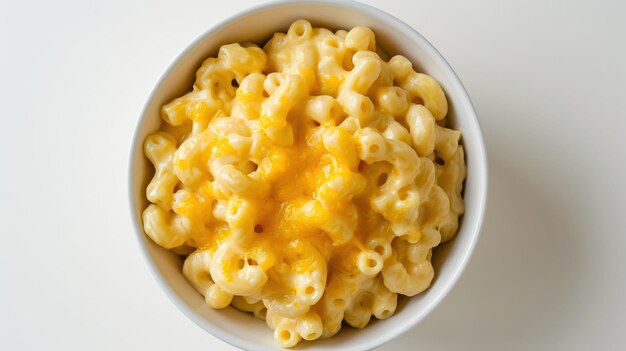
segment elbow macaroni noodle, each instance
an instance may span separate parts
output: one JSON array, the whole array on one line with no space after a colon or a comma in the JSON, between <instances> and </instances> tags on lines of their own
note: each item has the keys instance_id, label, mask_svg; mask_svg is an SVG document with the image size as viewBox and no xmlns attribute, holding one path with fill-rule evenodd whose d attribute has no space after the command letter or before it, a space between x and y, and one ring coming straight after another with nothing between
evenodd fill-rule
<instances>
[{"instance_id":1,"label":"elbow macaroni noodle","mask_svg":"<svg viewBox=\"0 0 626 351\"><path fill-rule=\"evenodd\" d=\"M276 33L262 49L251 43L223 45L216 58L208 58L198 70L193 90L162 107L163 128L145 139L144 151L156 171L145 192L150 204L143 213L144 232L160 246L187 255L182 273L214 309L231 305L267 321L281 347L292 347L300 341L330 337L338 332L344 319L352 327L363 328L371 318L385 319L395 313L398 295L414 296L428 288L435 274L431 262L432 249L455 235L464 206L461 193L466 172L459 132L445 127L447 100L436 80L414 71L410 62L399 54L386 61L377 49L373 31L359 26L348 32L314 28L306 20L297 20L286 33Z\"/></svg>"}]
</instances>

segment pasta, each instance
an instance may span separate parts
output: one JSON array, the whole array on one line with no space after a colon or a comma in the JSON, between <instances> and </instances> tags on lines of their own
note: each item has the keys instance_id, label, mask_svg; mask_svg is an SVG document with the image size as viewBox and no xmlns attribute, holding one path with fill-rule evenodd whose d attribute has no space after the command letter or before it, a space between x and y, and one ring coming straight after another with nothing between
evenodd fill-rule
<instances>
[{"instance_id":1,"label":"pasta","mask_svg":"<svg viewBox=\"0 0 626 351\"><path fill-rule=\"evenodd\" d=\"M162 106L163 127L144 141L144 153L154 166L154 174L145 192L150 203L142 214L145 233L156 243L186 257L182 273L212 308L221 309L231 305L266 321L280 347L293 347L300 341L331 337L339 331L343 321L355 328L364 328L372 317L385 320L395 313L398 295L415 296L429 287L435 274L431 261L434 247L454 237L464 210L462 192L466 171L460 132L446 127L447 102L443 90L433 78L413 70L411 62L398 54L387 60L376 44L374 31L364 27L335 31L313 27L307 20L297 20L286 33L276 33L263 48L251 43L223 45L215 58L207 58L197 72L192 91Z\"/></svg>"}]
</instances>

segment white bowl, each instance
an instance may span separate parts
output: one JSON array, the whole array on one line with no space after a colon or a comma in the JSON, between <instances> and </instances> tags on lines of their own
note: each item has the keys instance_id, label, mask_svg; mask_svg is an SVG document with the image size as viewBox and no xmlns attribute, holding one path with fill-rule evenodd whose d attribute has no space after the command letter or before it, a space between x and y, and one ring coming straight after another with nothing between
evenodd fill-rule
<instances>
[{"instance_id":1,"label":"white bowl","mask_svg":"<svg viewBox=\"0 0 626 351\"><path fill-rule=\"evenodd\" d=\"M145 196L149 163L143 154L143 142L147 135L156 131L161 123L159 110L162 105L190 90L197 70L205 58L216 55L220 45L235 42L253 41L263 44L276 31L284 32L295 19L304 18L319 26L334 29L348 29L360 25L368 26L374 30L378 44L389 54L401 54L409 58L417 71L425 72L437 80L447 95L452 126L462 132L462 142L465 148L467 167L464 195L466 211L455 239L437 249L433 257L436 275L431 287L417 297L400 299L396 315L386 320L373 322L362 330L345 327L333 338L302 343L297 347L309 350L362 350L374 348L394 338L417 324L440 302L453 286L466 266L478 238L486 204L487 176L486 157L481 132L471 101L454 71L432 45L411 27L394 17L380 10L357 2L335 1L300 1L267 4L245 11L218 24L198 38L181 53L163 74L147 101L135 132L130 159L129 187L131 211L136 231L150 267L162 287L179 309L201 327L215 336L237 347L250 350L266 350L279 349L274 340L272 332L265 323L231 307L223 310L213 310L206 305L202 296L186 281L181 272L182 262L180 258L152 242L143 232L141 214L147 203Z\"/></svg>"}]
</instances>

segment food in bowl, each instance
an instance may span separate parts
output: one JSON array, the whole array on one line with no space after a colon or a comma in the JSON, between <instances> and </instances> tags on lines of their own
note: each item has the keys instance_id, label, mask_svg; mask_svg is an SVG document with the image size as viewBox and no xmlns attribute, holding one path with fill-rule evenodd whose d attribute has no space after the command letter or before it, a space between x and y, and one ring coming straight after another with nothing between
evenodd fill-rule
<instances>
[{"instance_id":1,"label":"food in bowl","mask_svg":"<svg viewBox=\"0 0 626 351\"><path fill-rule=\"evenodd\" d=\"M446 127L447 102L443 90L433 78L413 70L411 62L401 55L389 57L376 46L374 31L362 26L334 32L324 28L314 28L307 20L297 20L286 33L277 33L261 48L252 43L222 45L216 58L208 58L197 72L192 91L162 106L163 126L145 139L144 152L156 171L145 192L150 204L143 212L144 232L157 244L184 256L183 274L213 308L236 307L266 321L280 347L294 347L299 341L330 337L339 331L343 322L360 329L373 317L384 320L395 313L398 295L414 296L428 288L435 274L431 263L432 249L455 235L460 215L464 212L462 191L466 170L460 132Z\"/></svg>"}]
</instances>

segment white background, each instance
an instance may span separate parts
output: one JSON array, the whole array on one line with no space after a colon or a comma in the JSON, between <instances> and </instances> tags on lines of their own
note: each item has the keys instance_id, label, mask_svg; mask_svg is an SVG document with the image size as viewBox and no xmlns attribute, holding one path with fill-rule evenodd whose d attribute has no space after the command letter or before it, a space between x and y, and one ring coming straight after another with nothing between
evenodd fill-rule
<instances>
[{"instance_id":1,"label":"white background","mask_svg":"<svg viewBox=\"0 0 626 351\"><path fill-rule=\"evenodd\" d=\"M430 40L448 60L464 83L477 109L488 151L490 178L489 202L482 236L465 274L444 302L416 328L379 350L541 350L626 349L626 84L626 3L622 1L416 1L366 1L404 20ZM224 1L135 2L113 1L0 2L0 350L171 350L235 350L192 324L166 297L148 271L131 226L127 198L127 167L131 136L144 101L165 67L187 44L218 21L256 3L252 1Z\"/></svg>"}]
</instances>

